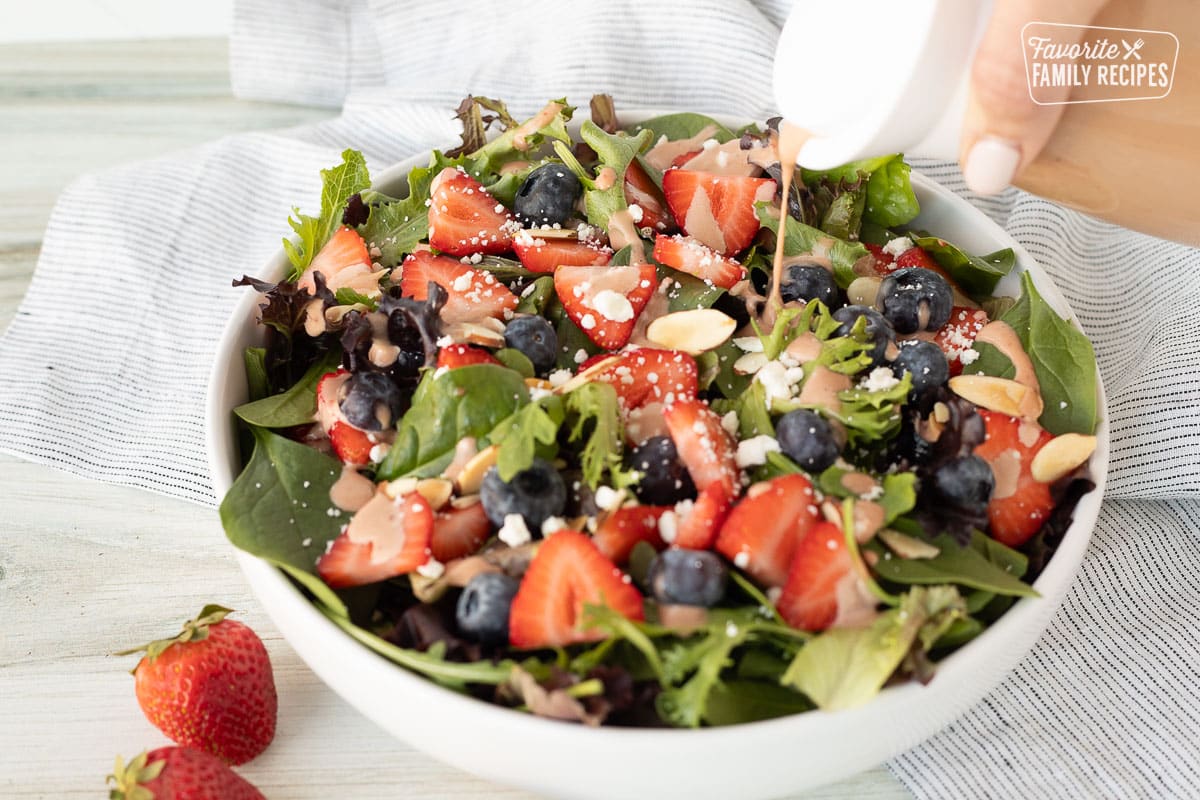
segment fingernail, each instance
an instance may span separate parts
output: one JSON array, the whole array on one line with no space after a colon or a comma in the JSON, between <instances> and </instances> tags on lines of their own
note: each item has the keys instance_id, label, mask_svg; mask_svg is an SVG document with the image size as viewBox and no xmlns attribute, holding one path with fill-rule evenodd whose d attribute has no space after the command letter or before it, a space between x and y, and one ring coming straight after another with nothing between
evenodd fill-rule
<instances>
[{"instance_id":1,"label":"fingernail","mask_svg":"<svg viewBox=\"0 0 1200 800\"><path fill-rule=\"evenodd\" d=\"M1010 140L985 136L977 141L968 153L963 171L967 186L971 191L989 196L1005 189L1011 183L1020 160L1020 150L1018 144Z\"/></svg>"}]
</instances>

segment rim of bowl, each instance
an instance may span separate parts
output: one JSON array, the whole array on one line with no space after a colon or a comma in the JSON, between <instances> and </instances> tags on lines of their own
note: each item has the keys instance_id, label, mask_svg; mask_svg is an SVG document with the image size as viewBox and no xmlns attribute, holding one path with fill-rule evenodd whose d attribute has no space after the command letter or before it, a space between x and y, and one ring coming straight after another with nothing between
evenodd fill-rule
<instances>
[{"instance_id":1,"label":"rim of bowl","mask_svg":"<svg viewBox=\"0 0 1200 800\"><path fill-rule=\"evenodd\" d=\"M1045 629L1074 580L1098 516L1105 487L1109 452L1108 408L1103 383L1097 375L1098 403L1097 447L1089 465L1089 477L1097 487L1078 501L1072 522L1051 559L1033 585L1041 596L1022 598L976 638L939 662L933 680L924 686L914 681L887 687L865 705L841 711L813 710L760 721L699 729L572 726L490 703L448 689L383 657L357 641L326 617L279 568L235 547L236 556L253 590L274 618L269 596L288 602L309 627L309 632L331 646L347 649L343 657L357 662L363 668L389 670L385 674L408 690L488 717L488 724L509 726L513 734L535 733L644 742L666 738L714 739L745 735L752 729L774 737L787 727L789 735L799 735L807 729L819 730L830 715L881 714L908 709L910 703L937 704L942 688L961 681L978 681L982 673L995 672L975 694L980 698L995 687L1029 651ZM243 347L248 320L252 320L259 295L249 292L237 302L219 340L208 384L205 415L209 463L217 496L223 497L240 471L231 467L237 457L235 420L223 396L229 371L241 367L235 348ZM1078 328L1078 321L1048 274L1012 236L967 201L914 169L911 175L914 189L949 204L955 216L969 216L971 223L1013 249L1018 261L1012 276L1028 270L1045 299ZM398 162L379 173L371 186L395 191L414 166L427 164L428 150ZM630 109L622 114L623 125L631 126L656 116L679 112L671 109ZM264 279L273 280L286 268L287 258L281 247L267 264ZM1018 632L1033 625L1038 631L1016 650L1002 646ZM733 128L745 123L727 115L706 115ZM951 709L947 721L963 714L976 701ZM1005 663L1003 670L986 669L998 661Z\"/></svg>"}]
</instances>

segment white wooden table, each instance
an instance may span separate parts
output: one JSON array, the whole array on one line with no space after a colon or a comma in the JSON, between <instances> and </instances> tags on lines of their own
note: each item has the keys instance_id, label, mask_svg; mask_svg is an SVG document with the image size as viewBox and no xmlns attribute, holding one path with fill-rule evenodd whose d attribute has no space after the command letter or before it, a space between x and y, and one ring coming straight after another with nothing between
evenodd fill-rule
<instances>
[{"instance_id":1,"label":"white wooden table","mask_svg":"<svg viewBox=\"0 0 1200 800\"><path fill-rule=\"evenodd\" d=\"M283 641L250 594L221 531L216 511L140 491L91 482L0 455L0 796L7 798L98 798L116 753L129 756L167 742L139 712L129 671L136 659L110 656L111 652L169 634L209 600L230 606L264 638L272 659L280 698L278 734L269 750L240 771L272 798L528 798L527 793L501 788L446 767L384 734L324 686ZM163 42L0 46L0 329L11 321L34 268L46 220L58 191L82 172L165 152L235 132L303 123L329 116L328 111L238 102L229 96L225 42L217 40ZM810 798L907 798L909 793L882 768L804 796Z\"/></svg>"}]
</instances>

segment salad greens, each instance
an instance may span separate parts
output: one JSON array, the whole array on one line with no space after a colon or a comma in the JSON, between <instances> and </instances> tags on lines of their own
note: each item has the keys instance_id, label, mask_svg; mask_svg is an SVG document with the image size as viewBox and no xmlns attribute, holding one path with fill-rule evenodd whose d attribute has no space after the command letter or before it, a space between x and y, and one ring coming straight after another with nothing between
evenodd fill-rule
<instances>
[{"instance_id":1,"label":"salad greens","mask_svg":"<svg viewBox=\"0 0 1200 800\"><path fill-rule=\"evenodd\" d=\"M1044 410L1038 422L1053 434L1072 433L1090 434L1095 428L1098 420L1097 394L1098 377L1093 349L1089 340L1069 321L1060 317L1040 295L1028 272L1022 275L1022 296L998 318L1012 327L1033 364L1044 401ZM1014 371L1011 363L997 348L981 342L976 348L981 355L970 368L971 374L1010 377Z\"/></svg>"},{"instance_id":2,"label":"salad greens","mask_svg":"<svg viewBox=\"0 0 1200 800\"><path fill-rule=\"evenodd\" d=\"M650 167L645 156L658 142L692 138L708 127L725 150L771 147L771 132L752 125L735 131L701 114L678 112L621 129L610 97L598 96L575 136L568 126L576 110L560 98L522 122L500 100L469 96L458 109L464 141L409 172L407 194L395 198L373 189L363 155L350 149L323 175L319 215L292 214L288 279L274 284L247 277L237 282L261 292L266 344L244 351L249 400L233 410L250 457L219 507L231 543L281 568L331 620L361 645L446 687L529 712L598 723L694 727L745 723L814 709L837 710L866 703L890 681L931 679L937 661L977 636L1019 599L1038 597L1032 583L1060 538L1087 480L1065 477L1050 488L1058 506L1032 536L1006 545L985 505L957 518L929 499L939 469L976 455L986 430L976 408L942 384L929 388L891 352L881 360L867 315L845 318L845 289L860 276L880 280L903 237L986 312L1011 326L1034 366L1045 404L1039 424L1052 434L1093 432L1098 419L1095 359L1087 339L1048 305L1026 273L1017 299L991 296L1016 263L1011 249L977 257L924 231L905 231L920 211L902 155L890 154L823 171L800 170L790 196L756 203L745 243L725 254L700 241L700 263L681 261L663 247L689 217L660 192L660 208L631 208L624 183L629 170L641 170L657 188L679 176ZM606 272L593 264L613 215L630 210L648 241L613 253L607 264L639 269L639 284L579 313L576 303ZM835 302L803 297L765 314L773 247L830 268ZM636 318L654 302L667 313L702 310L737 333L703 347L668 349ZM546 514L532 513L554 493L542 488L508 508L463 478L463 460L485 461L506 488L549 464L569 498ZM391 498L404 530L346 530L353 515L330 497L336 483L356 476ZM515 211L535 195L539 168L549 166L579 183L562 223L523 226ZM489 638L463 621L463 598L477 586L466 574L509 585L503 638ZM692 603L669 593L670 554L682 551L721 572L718 600ZM330 258L314 259L334 237L362 237L372 280L344 286ZM814 466L787 428L796 415L812 414L830 429L837 457ZM964 374L1012 378L1015 367L998 349L967 342ZM787 527L782 579L761 568L758 535ZM418 534L426 537L417 561L363 578L353 570L382 568L376 551L400 551ZM501 247L459 251L466 241L434 237L442 213L470 220L467 235ZM812 494L785 515L754 500L784 485ZM512 321L532 317L556 349L552 355L513 335ZM596 327L627 321L626 347L600 346ZM444 201L479 204L451 213L431 199L453 180L469 186ZM823 372L835 388L817 402L803 388ZM554 260L588 247L583 266L531 257L546 249ZM818 542L840 560L811 562L805 542ZM611 355L587 379L571 379L592 356ZM569 552L554 572L538 559L560 548ZM570 616L566 639L538 628ZM595 269L572 288L565 275ZM671 497L651 501L653 484ZM842 607L857 592L863 608ZM780 235L779 205L790 215ZM713 266L737 271L728 281Z\"/></svg>"}]
</instances>

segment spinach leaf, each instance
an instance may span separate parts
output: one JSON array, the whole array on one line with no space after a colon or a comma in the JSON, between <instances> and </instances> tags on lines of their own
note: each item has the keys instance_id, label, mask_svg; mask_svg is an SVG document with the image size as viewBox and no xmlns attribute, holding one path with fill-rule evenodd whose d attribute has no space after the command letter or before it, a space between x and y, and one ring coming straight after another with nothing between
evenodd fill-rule
<instances>
[{"instance_id":1,"label":"spinach leaf","mask_svg":"<svg viewBox=\"0 0 1200 800\"><path fill-rule=\"evenodd\" d=\"M901 225L914 219L919 213L919 205L910 183L910 167L898 153L879 168L872 172L867 184L866 203L863 217L874 223L887 227Z\"/></svg>"},{"instance_id":2,"label":"spinach leaf","mask_svg":"<svg viewBox=\"0 0 1200 800\"><path fill-rule=\"evenodd\" d=\"M963 600L952 586L934 586L929 588L915 587L902 597L900 605L883 612L870 627L831 629L812 638L798 653L781 679L781 683L801 691L823 710L837 710L859 706L874 697L897 668L914 644L933 638L953 620L964 615Z\"/></svg>"},{"instance_id":3,"label":"spinach leaf","mask_svg":"<svg viewBox=\"0 0 1200 800\"><path fill-rule=\"evenodd\" d=\"M289 280L295 280L311 262L313 258L342 223L343 212L350 197L370 187L370 179L365 160L361 152L348 148L342 152L342 164L321 171L322 180L321 207L319 218L301 214L295 207L288 223L298 237L298 242L286 237L283 242L283 247L292 265Z\"/></svg>"},{"instance_id":4,"label":"spinach leaf","mask_svg":"<svg viewBox=\"0 0 1200 800\"><path fill-rule=\"evenodd\" d=\"M1010 247L982 256L969 255L955 245L937 237L921 235L910 236L914 244L927 251L950 275L963 290L973 298L978 299L990 296L999 280L1009 273L1015 265L1015 255Z\"/></svg>"},{"instance_id":5,"label":"spinach leaf","mask_svg":"<svg viewBox=\"0 0 1200 800\"><path fill-rule=\"evenodd\" d=\"M1071 432L1085 434L1093 434L1098 420L1097 399L1097 372L1094 352L1090 341L1069 321L1060 317L1038 292L1028 272L1022 275L1023 293L1017 303L1000 318L1013 328L1030 358L1039 382L1045 409L1039 419L1041 426L1055 435ZM989 361L971 371L991 367L993 362Z\"/></svg>"},{"instance_id":6,"label":"spinach leaf","mask_svg":"<svg viewBox=\"0 0 1200 800\"><path fill-rule=\"evenodd\" d=\"M707 699L705 720L708 725L724 725L745 723L769 719L810 710L814 707L802 694L778 684L755 680L727 679L712 687Z\"/></svg>"},{"instance_id":7,"label":"spinach leaf","mask_svg":"<svg viewBox=\"0 0 1200 800\"><path fill-rule=\"evenodd\" d=\"M267 350L261 347L249 347L244 350L244 365L246 373L249 397L251 401L259 400L267 396L270 392L269 381L266 368Z\"/></svg>"},{"instance_id":8,"label":"spinach leaf","mask_svg":"<svg viewBox=\"0 0 1200 800\"><path fill-rule=\"evenodd\" d=\"M767 407L765 389L762 383L755 381L749 384L748 388L733 399L715 399L711 404L714 411L722 415L731 411L736 413L739 425L738 438L743 440L759 435L767 435L774 436L774 427Z\"/></svg>"},{"instance_id":9,"label":"spinach leaf","mask_svg":"<svg viewBox=\"0 0 1200 800\"><path fill-rule=\"evenodd\" d=\"M631 126L627 129L631 135L636 135L647 129L652 133L651 144L656 143L663 135L670 141L692 138L709 126L716 127L712 137L722 144L734 138L735 133L711 118L701 114L685 112L659 116Z\"/></svg>"},{"instance_id":10,"label":"spinach leaf","mask_svg":"<svg viewBox=\"0 0 1200 800\"><path fill-rule=\"evenodd\" d=\"M603 351L568 317L557 297L551 297L545 316L554 324L559 348L556 368L565 369L573 373L577 370L580 364L588 358Z\"/></svg>"},{"instance_id":11,"label":"spinach leaf","mask_svg":"<svg viewBox=\"0 0 1200 800\"><path fill-rule=\"evenodd\" d=\"M818 229L789 218L783 252L787 257L810 254L822 255L830 259L835 279L840 287L845 288L858 276L854 271L854 265L860 259L868 256L869 252L862 244L849 242L837 239ZM768 203L756 203L756 213L763 226L778 234L779 220L776 212Z\"/></svg>"},{"instance_id":12,"label":"spinach leaf","mask_svg":"<svg viewBox=\"0 0 1200 800\"><path fill-rule=\"evenodd\" d=\"M533 364L525 354L519 350L507 347L496 351L494 355L503 365L517 372L524 378L530 378L535 376L535 370Z\"/></svg>"},{"instance_id":13,"label":"spinach leaf","mask_svg":"<svg viewBox=\"0 0 1200 800\"><path fill-rule=\"evenodd\" d=\"M312 575L317 560L345 522L339 511L331 515L330 489L340 474L342 464L312 448L258 427L253 427L255 446L252 458L220 503L220 515L227 537L238 548L270 561Z\"/></svg>"},{"instance_id":14,"label":"spinach leaf","mask_svg":"<svg viewBox=\"0 0 1200 800\"><path fill-rule=\"evenodd\" d=\"M284 428L313 422L316 410L316 387L321 377L337 368L338 354L327 353L324 357L310 367L296 384L284 392L266 397L241 405L233 410L236 415L249 424L267 428Z\"/></svg>"},{"instance_id":15,"label":"spinach leaf","mask_svg":"<svg viewBox=\"0 0 1200 800\"><path fill-rule=\"evenodd\" d=\"M664 278L671 278L675 284L668 290L669 308L671 312L710 307L725 293L724 289L706 282L696 277L660 264L656 268L658 282L661 283Z\"/></svg>"},{"instance_id":16,"label":"spinach leaf","mask_svg":"<svg viewBox=\"0 0 1200 800\"><path fill-rule=\"evenodd\" d=\"M867 176L865 206L861 212L862 219L875 226L892 227L909 222L919 214L919 206L911 186L909 165L904 162L902 154L890 154L882 156L851 162L829 170L818 171L802 169L801 174L805 185L815 185L824 181L833 182L853 181L862 176Z\"/></svg>"},{"instance_id":17,"label":"spinach leaf","mask_svg":"<svg viewBox=\"0 0 1200 800\"><path fill-rule=\"evenodd\" d=\"M714 350L717 360L717 372L714 382L718 390L725 398L736 399L750 386L753 380L753 375L741 375L733 371L734 364L745 354L731 339L726 341Z\"/></svg>"},{"instance_id":18,"label":"spinach leaf","mask_svg":"<svg viewBox=\"0 0 1200 800\"><path fill-rule=\"evenodd\" d=\"M895 583L917 585L942 584L955 584L1000 595L1023 596L1037 596L1037 592L1018 577L1025 571L1021 561L1024 557L976 531L969 546L961 546L949 534L942 534L929 541L939 549L939 555L929 559L904 559L876 550L880 557L872 569L882 578ZM918 529L902 525L903 520L897 520L893 527L922 539Z\"/></svg>"},{"instance_id":19,"label":"spinach leaf","mask_svg":"<svg viewBox=\"0 0 1200 800\"><path fill-rule=\"evenodd\" d=\"M1015 377L1016 371L1010 359L997 348L986 342L976 342L971 346L980 356L970 365L968 374L974 374L1011 379Z\"/></svg>"},{"instance_id":20,"label":"spinach leaf","mask_svg":"<svg viewBox=\"0 0 1200 800\"><path fill-rule=\"evenodd\" d=\"M521 292L516 310L517 314L525 314L542 315L546 310L552 298L556 296L552 276L546 275L536 279Z\"/></svg>"},{"instance_id":21,"label":"spinach leaf","mask_svg":"<svg viewBox=\"0 0 1200 800\"><path fill-rule=\"evenodd\" d=\"M956 619L950 625L933 644L930 650L941 650L958 647L972 640L984 630L984 625L978 620L968 616Z\"/></svg>"},{"instance_id":22,"label":"spinach leaf","mask_svg":"<svg viewBox=\"0 0 1200 800\"><path fill-rule=\"evenodd\" d=\"M440 375L433 371L428 371L414 393L411 406L399 423L395 442L377 471L377 478L390 480L407 475L429 477L439 474L451 460L457 443L465 437L481 437L489 433L503 420L529 401L528 389L519 373L505 367L489 364L478 364L447 371Z\"/></svg>"}]
</instances>

